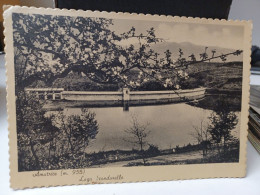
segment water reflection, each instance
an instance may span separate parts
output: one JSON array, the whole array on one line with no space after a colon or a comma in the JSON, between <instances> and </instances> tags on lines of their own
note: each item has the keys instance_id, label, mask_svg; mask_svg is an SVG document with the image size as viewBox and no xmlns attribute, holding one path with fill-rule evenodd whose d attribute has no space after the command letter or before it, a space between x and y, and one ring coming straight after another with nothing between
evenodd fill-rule
<instances>
[{"instance_id":1,"label":"water reflection","mask_svg":"<svg viewBox=\"0 0 260 195\"><path fill-rule=\"evenodd\" d=\"M96 113L96 119L99 125L99 132L96 137L87 148L87 152L93 152L115 150L119 149L122 150L129 150L133 149L133 145L125 141L128 135L128 134L123 131L131 126L131 115L136 115L141 123L149 123L150 136L147 138L148 142L159 147L159 149L166 149L173 148L177 145L182 146L184 145L196 143L196 141L191 135L194 130L194 126L199 126L202 119L205 123L210 122L208 118L212 112L212 110L205 109L193 106L183 103L179 103L177 104L159 105L135 107L131 107L128 112L124 112L121 107L90 108L91 111ZM81 108L64 108L64 114L68 115L75 114L81 114ZM232 132L233 136L239 137L240 113L236 112L239 122L236 127ZM57 111L50 111L47 113L54 113Z\"/></svg>"}]
</instances>

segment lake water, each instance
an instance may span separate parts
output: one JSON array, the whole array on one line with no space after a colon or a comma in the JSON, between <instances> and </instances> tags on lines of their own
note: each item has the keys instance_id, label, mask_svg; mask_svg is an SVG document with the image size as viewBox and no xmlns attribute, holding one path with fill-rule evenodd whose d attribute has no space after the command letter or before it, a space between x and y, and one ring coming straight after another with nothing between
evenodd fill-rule
<instances>
[{"instance_id":1,"label":"lake water","mask_svg":"<svg viewBox=\"0 0 260 195\"><path fill-rule=\"evenodd\" d=\"M189 143L193 144L197 142L192 135L195 126L200 126L202 120L205 126L209 121L208 118L213 111L196 107L183 103L179 103L175 104L161 105L150 106L130 107L128 111L123 111L123 107L88 108L89 110L96 113L96 119L99 125L99 131L95 140L92 140L87 148L87 152L95 152L121 149L119 150L124 150L139 149L135 144L128 142L132 140L125 131L132 126L132 117L133 115L137 117L139 123L144 125L148 123L147 130L151 132L147 138L147 142L157 146L161 149L166 149L173 148L177 145L181 146L186 145ZM81 114L81 108L64 108L64 114L68 115L73 114ZM239 120L238 124L232 133L234 136L238 137L239 135L240 113L236 112ZM56 111L49 111L50 114Z\"/></svg>"}]
</instances>

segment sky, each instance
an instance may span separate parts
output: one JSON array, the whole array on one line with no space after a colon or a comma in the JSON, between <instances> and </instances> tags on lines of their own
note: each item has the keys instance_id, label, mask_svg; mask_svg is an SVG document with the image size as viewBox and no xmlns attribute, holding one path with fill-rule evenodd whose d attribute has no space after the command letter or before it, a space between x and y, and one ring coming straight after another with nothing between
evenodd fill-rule
<instances>
[{"instance_id":1,"label":"sky","mask_svg":"<svg viewBox=\"0 0 260 195\"><path fill-rule=\"evenodd\" d=\"M138 33L144 33L153 26L155 29L155 34L159 37L164 39L169 42L175 42L179 43L184 42L189 42L193 44L205 46L212 46L233 49L243 49L243 27L239 26L203 24L197 24L166 22L151 21L131 20L126 21L121 19L114 19L114 25L110 28L118 33L122 33L130 30L133 25ZM128 42L126 41L122 44L129 44L135 40L130 40Z\"/></svg>"}]
</instances>

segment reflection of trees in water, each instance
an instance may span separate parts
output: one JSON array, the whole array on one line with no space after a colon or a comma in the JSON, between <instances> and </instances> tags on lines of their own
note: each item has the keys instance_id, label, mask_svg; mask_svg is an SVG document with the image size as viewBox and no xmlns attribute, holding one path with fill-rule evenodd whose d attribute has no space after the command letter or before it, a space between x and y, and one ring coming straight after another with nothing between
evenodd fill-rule
<instances>
[{"instance_id":1,"label":"reflection of trees in water","mask_svg":"<svg viewBox=\"0 0 260 195\"><path fill-rule=\"evenodd\" d=\"M48 117L44 117L45 113L42 108L43 104L35 97L31 95L26 95L23 93L19 93L16 104L17 106L17 126L18 148L18 157L19 171L54 169L60 169L77 168L85 166L84 157L85 159L85 150L88 145L90 140L95 139L99 129L97 121L95 118L95 113L91 112L87 109L81 109L81 115L73 115L67 116L62 113L64 112L59 112Z\"/></svg>"},{"instance_id":2,"label":"reflection of trees in water","mask_svg":"<svg viewBox=\"0 0 260 195\"><path fill-rule=\"evenodd\" d=\"M236 112L240 112L241 110L241 95L235 94L223 94L209 95L205 94L207 95L202 99L197 102L189 102L186 104L200 108L214 111L218 111L220 109L227 109L230 111ZM227 106L225 107L218 106L220 102L222 102Z\"/></svg>"}]
</instances>

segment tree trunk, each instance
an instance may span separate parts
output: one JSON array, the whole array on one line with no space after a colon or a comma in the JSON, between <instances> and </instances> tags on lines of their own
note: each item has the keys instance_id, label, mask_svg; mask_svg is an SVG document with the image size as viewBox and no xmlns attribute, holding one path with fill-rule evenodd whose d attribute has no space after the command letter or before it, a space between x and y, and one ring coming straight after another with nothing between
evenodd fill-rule
<instances>
[{"instance_id":1,"label":"tree trunk","mask_svg":"<svg viewBox=\"0 0 260 195\"><path fill-rule=\"evenodd\" d=\"M220 156L220 147L218 142L217 145L218 153Z\"/></svg>"},{"instance_id":2,"label":"tree trunk","mask_svg":"<svg viewBox=\"0 0 260 195\"><path fill-rule=\"evenodd\" d=\"M39 158L38 158L36 153L34 149L34 146L32 142L31 137L29 142L31 151L35 160L35 164L36 164L34 168L36 168L36 170L40 169L40 163Z\"/></svg>"}]
</instances>

